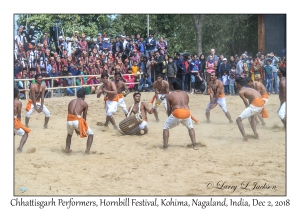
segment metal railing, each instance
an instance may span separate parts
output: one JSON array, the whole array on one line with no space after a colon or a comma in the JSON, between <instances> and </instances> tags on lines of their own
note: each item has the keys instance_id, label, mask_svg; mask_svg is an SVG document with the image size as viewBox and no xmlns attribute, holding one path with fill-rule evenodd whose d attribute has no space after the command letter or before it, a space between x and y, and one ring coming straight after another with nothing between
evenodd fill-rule
<instances>
[{"instance_id":1,"label":"metal railing","mask_svg":"<svg viewBox=\"0 0 300 210\"><path fill-rule=\"evenodd\" d=\"M96 77L96 79L102 78L101 77L101 75L81 75L77 76L66 76L48 77L43 77L43 80L51 80L51 87L46 87L46 90L49 90L51 93L51 97L53 97L53 91L59 89L60 89L74 88L74 92L76 96L76 88L81 87L91 87L100 86L103 84L101 83L97 84L81 85L76 85L76 80L76 78L81 77L85 77L87 78L92 77ZM54 80L60 79L64 79L65 78L72 78L74 79L74 83L75 85L71 86L62 86L54 87ZM23 81L24 81L24 89L19 89L19 91L25 91L26 98L28 99L29 97L30 87L29 89L29 84L34 78L30 79L14 79L14 82ZM141 78L143 73L139 74L122 74L122 76L129 75L136 76L134 77L139 76L139 81ZM139 84L139 82L127 82L125 83L126 85L131 84ZM109 75L109 79L114 78L114 75Z\"/></svg>"}]
</instances>

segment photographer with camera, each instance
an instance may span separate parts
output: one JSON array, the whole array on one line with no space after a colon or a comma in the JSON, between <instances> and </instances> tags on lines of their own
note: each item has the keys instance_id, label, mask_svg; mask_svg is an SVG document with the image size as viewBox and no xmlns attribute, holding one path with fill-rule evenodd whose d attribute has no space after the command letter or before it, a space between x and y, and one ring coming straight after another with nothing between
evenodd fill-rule
<instances>
[{"instance_id":1,"label":"photographer with camera","mask_svg":"<svg viewBox=\"0 0 300 210\"><path fill-rule=\"evenodd\" d=\"M138 86L138 91L143 92L143 91L148 92L149 92L151 87L152 87L152 82L150 76L146 73L145 72L143 76L140 80L140 82Z\"/></svg>"}]
</instances>

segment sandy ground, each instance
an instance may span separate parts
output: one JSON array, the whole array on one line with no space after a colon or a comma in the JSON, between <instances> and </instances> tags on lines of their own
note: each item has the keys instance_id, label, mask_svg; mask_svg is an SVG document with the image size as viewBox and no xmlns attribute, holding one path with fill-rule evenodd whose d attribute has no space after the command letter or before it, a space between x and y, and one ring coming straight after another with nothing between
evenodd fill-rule
<instances>
[{"instance_id":1,"label":"sandy ground","mask_svg":"<svg viewBox=\"0 0 300 210\"><path fill-rule=\"evenodd\" d=\"M89 105L87 121L94 133L94 139L90 155L85 155L86 138L82 139L78 137L74 133L71 146L73 152L70 156L63 153L67 133L66 128L67 106L72 97L58 97L45 100L45 104L50 111L51 115L48 129L43 128L44 114L33 113L29 125L32 130L24 147L22 153L15 153L15 174L14 185L15 195L141 195L274 195L286 195L286 146L285 131L281 122L276 113L279 105L278 95L271 95L267 107L269 115L265 126L258 125L257 129L261 140L255 140L248 120L243 121L246 133L253 136L248 141L244 142L236 123L230 124L219 106L211 112L211 124L205 124L205 108L209 100L208 96L196 94L190 95L190 107L194 116L200 120L199 124L194 124L196 139L200 146L198 151L192 149L187 129L181 125L171 130L169 142L170 146L168 150L162 150L162 129L167 116L164 112L162 104L158 109L160 121L156 123L154 115L149 115L149 134L141 136L123 136L110 125L110 130L103 132L97 122L104 122L105 114L103 96L98 100L95 95L86 96L86 100ZM244 109L244 105L239 96L227 96L227 107L234 121ZM123 110L119 108L114 117L117 123L124 119ZM142 100L149 103L153 93L142 93ZM124 99L128 108L133 102L132 93ZM21 137L15 136L15 149L18 147ZM29 190L21 194L20 187L25 187ZM25 112L22 112L22 122L25 123ZM27 101L22 101L24 109Z\"/></svg>"}]
</instances>

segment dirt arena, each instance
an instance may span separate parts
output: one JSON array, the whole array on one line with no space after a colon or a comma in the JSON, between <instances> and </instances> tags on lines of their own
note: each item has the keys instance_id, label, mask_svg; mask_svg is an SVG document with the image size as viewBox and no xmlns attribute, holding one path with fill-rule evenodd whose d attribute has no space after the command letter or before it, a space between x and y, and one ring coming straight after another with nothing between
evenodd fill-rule
<instances>
[{"instance_id":1,"label":"dirt arena","mask_svg":"<svg viewBox=\"0 0 300 210\"><path fill-rule=\"evenodd\" d=\"M162 150L162 128L167 117L161 104L158 110L160 121L156 123L154 115L148 115L149 123L149 133L142 136L123 136L110 125L108 131L101 131L102 127L95 124L100 121L104 123L105 115L103 96L98 100L95 95L86 95L86 101L89 105L87 122L95 134L90 155L85 155L86 138L81 139L74 133L71 146L73 151L70 156L63 153L67 133L66 128L67 106L72 97L58 97L45 100L45 104L51 113L48 129L43 128L44 114L32 113L29 125L32 130L24 147L22 153L15 153L14 195L97 195L102 196L107 195L182 195L186 196L191 195L286 195L286 146L285 131L281 122L276 113L280 103L277 95L270 95L269 101L266 107L269 114L265 126L258 124L257 129L261 140L255 140L248 120L243 121L246 133L251 135L248 141L243 141L235 120L245 107L239 96L227 96L227 107L234 121L234 124L230 124L219 106L211 112L211 124L205 124L205 108L209 100L209 96L196 94L190 95L190 107L193 115L199 119L199 123L194 125L199 150L193 150L187 129L181 125L170 131L169 146L168 150ZM114 117L117 123L124 119L123 109L119 108ZM142 93L142 101L148 101L149 107L153 93ZM125 99L128 108L133 103L132 92ZM25 124L25 107L27 101L23 100L22 121ZM15 136L15 152L20 142L21 137ZM26 187L28 191L21 193L19 188Z\"/></svg>"}]
</instances>

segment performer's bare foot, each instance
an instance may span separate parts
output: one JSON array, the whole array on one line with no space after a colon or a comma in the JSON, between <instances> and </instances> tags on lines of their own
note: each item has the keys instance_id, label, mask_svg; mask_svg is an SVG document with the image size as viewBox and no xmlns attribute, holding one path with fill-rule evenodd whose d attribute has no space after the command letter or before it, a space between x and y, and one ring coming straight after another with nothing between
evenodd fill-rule
<instances>
[{"instance_id":1,"label":"performer's bare foot","mask_svg":"<svg viewBox=\"0 0 300 210\"><path fill-rule=\"evenodd\" d=\"M266 123L262 123L262 126L266 125Z\"/></svg>"},{"instance_id":2,"label":"performer's bare foot","mask_svg":"<svg viewBox=\"0 0 300 210\"><path fill-rule=\"evenodd\" d=\"M89 154L89 151L87 150L85 150L85 154Z\"/></svg>"},{"instance_id":3,"label":"performer's bare foot","mask_svg":"<svg viewBox=\"0 0 300 210\"><path fill-rule=\"evenodd\" d=\"M44 128L47 129L48 127L48 125L46 124L44 124Z\"/></svg>"},{"instance_id":4,"label":"performer's bare foot","mask_svg":"<svg viewBox=\"0 0 300 210\"><path fill-rule=\"evenodd\" d=\"M254 137L255 139L259 139L259 136L257 132Z\"/></svg>"},{"instance_id":5,"label":"performer's bare foot","mask_svg":"<svg viewBox=\"0 0 300 210\"><path fill-rule=\"evenodd\" d=\"M229 123L233 123L233 120L230 120Z\"/></svg>"},{"instance_id":6,"label":"performer's bare foot","mask_svg":"<svg viewBox=\"0 0 300 210\"><path fill-rule=\"evenodd\" d=\"M205 120L207 121L205 122L209 124L211 121L209 120Z\"/></svg>"},{"instance_id":7,"label":"performer's bare foot","mask_svg":"<svg viewBox=\"0 0 300 210\"><path fill-rule=\"evenodd\" d=\"M248 139L248 138L246 134L243 138L244 141L247 141Z\"/></svg>"},{"instance_id":8,"label":"performer's bare foot","mask_svg":"<svg viewBox=\"0 0 300 210\"><path fill-rule=\"evenodd\" d=\"M117 129L118 131L118 128L115 124L114 129Z\"/></svg>"},{"instance_id":9,"label":"performer's bare foot","mask_svg":"<svg viewBox=\"0 0 300 210\"><path fill-rule=\"evenodd\" d=\"M17 152L21 153L22 152L22 148L19 148L18 147Z\"/></svg>"},{"instance_id":10,"label":"performer's bare foot","mask_svg":"<svg viewBox=\"0 0 300 210\"><path fill-rule=\"evenodd\" d=\"M25 124L25 127L29 128L29 125L27 124Z\"/></svg>"},{"instance_id":11,"label":"performer's bare foot","mask_svg":"<svg viewBox=\"0 0 300 210\"><path fill-rule=\"evenodd\" d=\"M168 149L168 145L163 145L163 149L165 150Z\"/></svg>"},{"instance_id":12,"label":"performer's bare foot","mask_svg":"<svg viewBox=\"0 0 300 210\"><path fill-rule=\"evenodd\" d=\"M104 123L102 122L97 122L97 125L100 126L104 126Z\"/></svg>"},{"instance_id":13,"label":"performer's bare foot","mask_svg":"<svg viewBox=\"0 0 300 210\"><path fill-rule=\"evenodd\" d=\"M159 122L159 119L157 117L156 122Z\"/></svg>"},{"instance_id":14,"label":"performer's bare foot","mask_svg":"<svg viewBox=\"0 0 300 210\"><path fill-rule=\"evenodd\" d=\"M198 150L198 148L196 144L193 144L193 148L194 150Z\"/></svg>"},{"instance_id":15,"label":"performer's bare foot","mask_svg":"<svg viewBox=\"0 0 300 210\"><path fill-rule=\"evenodd\" d=\"M73 151L71 149L69 150L66 149L65 152L67 154L69 154Z\"/></svg>"},{"instance_id":16,"label":"performer's bare foot","mask_svg":"<svg viewBox=\"0 0 300 210\"><path fill-rule=\"evenodd\" d=\"M102 129L102 131L106 131L109 130L109 127L104 125Z\"/></svg>"}]
</instances>

